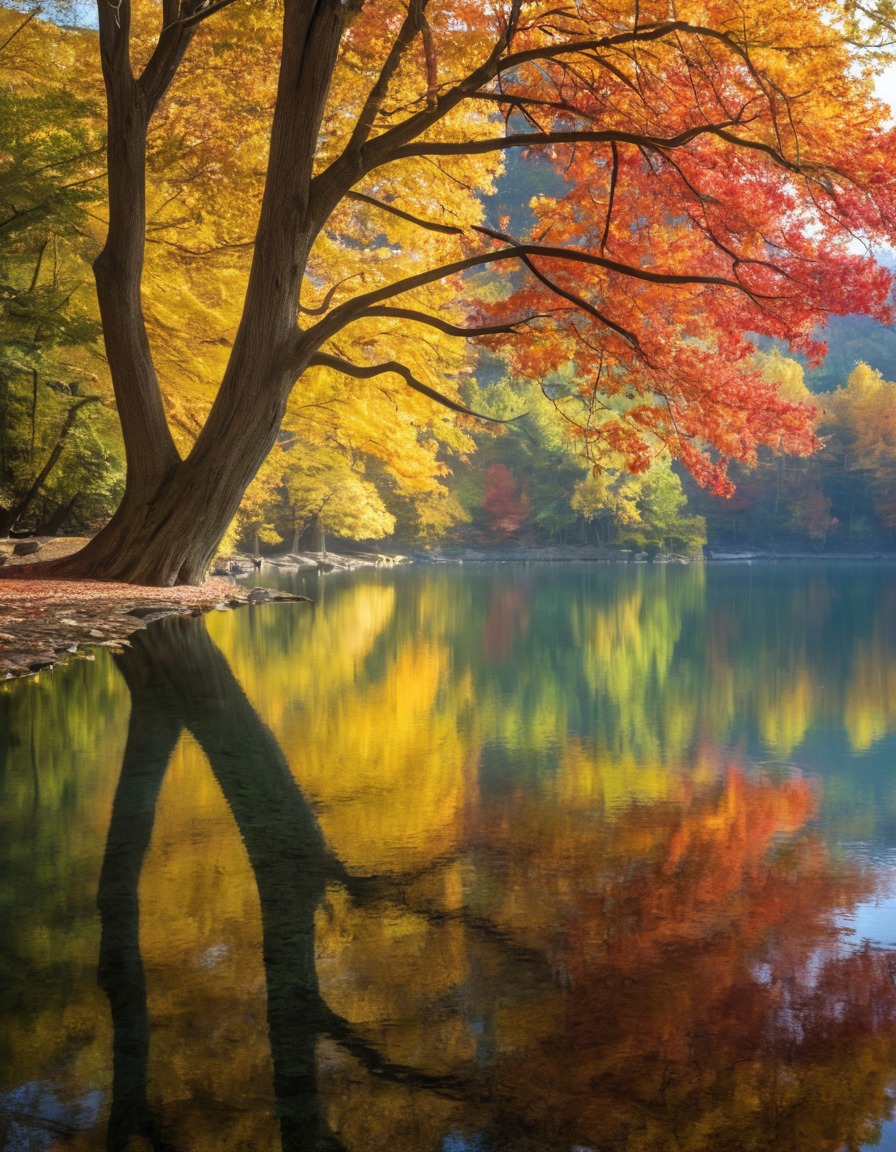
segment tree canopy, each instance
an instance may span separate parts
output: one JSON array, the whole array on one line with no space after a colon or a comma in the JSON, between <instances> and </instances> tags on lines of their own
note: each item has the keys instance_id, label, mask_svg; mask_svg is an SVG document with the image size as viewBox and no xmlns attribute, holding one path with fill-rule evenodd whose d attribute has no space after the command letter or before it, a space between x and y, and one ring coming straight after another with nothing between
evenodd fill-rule
<instances>
[{"instance_id":1,"label":"tree canopy","mask_svg":"<svg viewBox=\"0 0 896 1152\"><path fill-rule=\"evenodd\" d=\"M199 580L251 481L293 414L322 402L351 410L354 441L389 439L391 469L434 473L441 443L463 444L447 413L469 418L463 387L477 345L502 358L511 376L536 381L560 413L586 456L599 466L608 453L636 474L667 450L714 491L729 492L728 460L753 460L760 445L803 454L814 447L813 407L790 400L748 363L751 332L781 340L814 358L824 350L812 333L829 312L889 318L890 274L874 261L869 245L893 236L895 158L884 107L871 94L875 58L856 55L837 5L795 2L624 4L587 0L569 9L538 0L469 7L454 0L320 0L282 5L162 0L160 8L99 0L98 33L108 127L108 231L95 270L105 345L127 456L127 487L118 512L82 555L46 571L163 583ZM220 381L189 421L181 421L163 386L172 371ZM509 156L533 166L526 211L497 212L496 183Z\"/></svg>"}]
</instances>

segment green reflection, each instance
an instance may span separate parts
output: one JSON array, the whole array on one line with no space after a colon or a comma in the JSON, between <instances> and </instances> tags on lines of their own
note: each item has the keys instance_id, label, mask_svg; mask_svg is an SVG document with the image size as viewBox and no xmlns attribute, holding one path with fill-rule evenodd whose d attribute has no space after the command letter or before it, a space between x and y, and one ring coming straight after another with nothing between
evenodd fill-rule
<instances>
[{"instance_id":1,"label":"green reflection","mask_svg":"<svg viewBox=\"0 0 896 1152\"><path fill-rule=\"evenodd\" d=\"M704 749L731 749L750 760L822 773L833 794L864 810L863 834L896 839L896 800L888 784L896 730L896 573L891 565L593 567L513 564L359 576L358 581L326 583L326 604L315 609L314 624L274 606L260 611L253 626L239 613L212 623L256 705L291 748L297 724L309 735L311 767L303 752L303 778L312 790L330 775L327 759L339 749L354 762L348 786L370 765L369 787L413 749L406 743L436 724L429 747L439 745L440 780L446 781L445 762L463 761L469 747L489 749L487 775L499 777L505 752L514 780L524 774L532 783L557 777L569 746L582 747L601 768L600 787L609 806L635 795L664 795L671 775L700 771ZM824 816L842 824L847 815L843 805ZM416 754L425 766L429 750L423 745Z\"/></svg>"}]
</instances>

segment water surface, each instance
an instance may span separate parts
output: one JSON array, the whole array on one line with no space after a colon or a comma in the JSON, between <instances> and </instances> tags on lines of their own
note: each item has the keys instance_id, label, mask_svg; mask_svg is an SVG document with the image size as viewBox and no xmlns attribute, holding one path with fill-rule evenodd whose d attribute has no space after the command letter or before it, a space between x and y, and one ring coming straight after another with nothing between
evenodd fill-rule
<instances>
[{"instance_id":1,"label":"water surface","mask_svg":"<svg viewBox=\"0 0 896 1152\"><path fill-rule=\"evenodd\" d=\"M896 1148L891 1117L896 1066L896 572L889 566L624 567L505 565L296 577L315 605L271 605L154 625L120 658L106 654L0 690L0 1149L345 1150L352 1152L673 1152Z\"/></svg>"}]
</instances>

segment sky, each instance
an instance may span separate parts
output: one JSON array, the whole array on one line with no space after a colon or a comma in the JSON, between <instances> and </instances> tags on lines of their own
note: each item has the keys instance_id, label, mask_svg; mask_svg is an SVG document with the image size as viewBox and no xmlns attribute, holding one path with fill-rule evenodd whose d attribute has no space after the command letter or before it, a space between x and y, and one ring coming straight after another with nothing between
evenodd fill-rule
<instances>
[{"instance_id":1,"label":"sky","mask_svg":"<svg viewBox=\"0 0 896 1152\"><path fill-rule=\"evenodd\" d=\"M893 111L893 118L896 123L896 63L887 68L876 81L876 89L878 97L888 103Z\"/></svg>"}]
</instances>

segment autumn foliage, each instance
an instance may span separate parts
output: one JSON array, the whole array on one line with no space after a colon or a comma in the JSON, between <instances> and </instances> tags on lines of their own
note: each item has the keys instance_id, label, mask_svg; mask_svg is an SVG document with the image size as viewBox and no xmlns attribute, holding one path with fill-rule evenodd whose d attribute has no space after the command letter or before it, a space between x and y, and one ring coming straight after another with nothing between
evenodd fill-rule
<instances>
[{"instance_id":1,"label":"autumn foliage","mask_svg":"<svg viewBox=\"0 0 896 1152\"><path fill-rule=\"evenodd\" d=\"M750 332L775 337L814 357L823 353L812 331L831 312L889 317L890 276L870 256L870 245L894 234L894 147L884 108L873 98L871 70L844 37L837 3L808 6L797 0L636 5L589 0L568 10L542 0L475 8L454 0L320 0L276 6L163 1L159 14L99 0L99 41L108 108L108 234L95 265L106 350L126 447L129 478L122 506L107 529L65 572L165 583L197 580L283 426L298 432L312 453L337 443L349 459L371 456L411 492L423 492L446 467L444 452L466 447L452 419L471 411L463 391L480 347L503 359L510 376L534 380L556 407L586 457L643 472L660 451L679 457L702 484L727 493L727 461L753 459L759 445L801 454L815 447L811 408L787 398L747 364ZM514 211L492 211L496 189ZM96 92L96 76L82 76L85 91Z\"/></svg>"}]
</instances>

